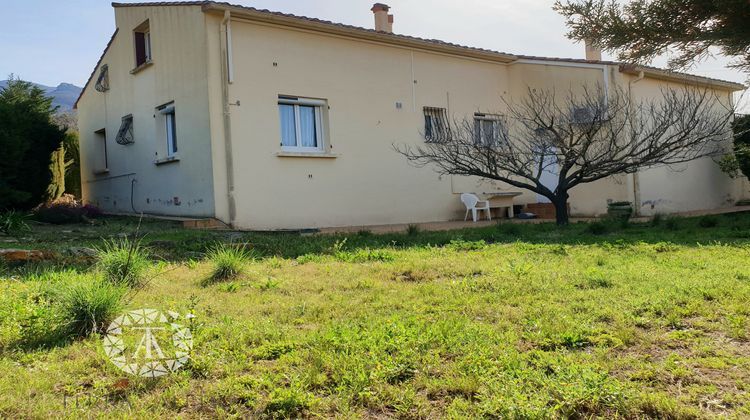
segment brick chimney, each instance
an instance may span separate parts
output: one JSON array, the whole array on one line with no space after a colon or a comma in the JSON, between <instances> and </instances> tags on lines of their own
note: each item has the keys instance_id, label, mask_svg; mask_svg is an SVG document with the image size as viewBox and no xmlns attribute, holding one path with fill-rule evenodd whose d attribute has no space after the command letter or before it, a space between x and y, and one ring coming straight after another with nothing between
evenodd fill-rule
<instances>
[{"instance_id":1,"label":"brick chimney","mask_svg":"<svg viewBox=\"0 0 750 420\"><path fill-rule=\"evenodd\" d=\"M390 8L388 5L381 3L375 3L371 10L374 14L375 24L375 30L381 32L393 33L392 27L394 19L393 15L387 13Z\"/></svg>"},{"instance_id":2,"label":"brick chimney","mask_svg":"<svg viewBox=\"0 0 750 420\"><path fill-rule=\"evenodd\" d=\"M600 48L595 45L592 41L587 39L585 42L585 54L586 60L593 61L602 61L602 52Z\"/></svg>"}]
</instances>

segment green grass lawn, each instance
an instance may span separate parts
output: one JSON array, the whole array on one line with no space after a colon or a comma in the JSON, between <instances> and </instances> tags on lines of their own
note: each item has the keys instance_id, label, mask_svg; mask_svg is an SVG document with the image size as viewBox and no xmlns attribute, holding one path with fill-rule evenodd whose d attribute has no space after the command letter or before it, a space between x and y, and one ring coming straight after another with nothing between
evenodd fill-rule
<instances>
[{"instance_id":1,"label":"green grass lawn","mask_svg":"<svg viewBox=\"0 0 750 420\"><path fill-rule=\"evenodd\" d=\"M648 224L575 224L570 226L501 224L491 227L448 232L418 232L378 235L365 231L349 235L310 235L189 231L164 221L144 221L140 230L151 253L145 286L127 292L124 309L151 308L194 314L192 359L180 372L156 379L126 376L107 359L97 334L81 340L61 337L57 331L68 321L62 314L56 289L100 275L92 264L69 254L69 247L103 247L104 240L135 232L137 219L109 218L95 226L35 226L15 242L0 236L0 247L55 250L58 259L49 263L1 268L0 275L0 417L266 417L439 418L654 417L659 418L750 417L750 213L691 219L664 219ZM242 262L239 277L209 281L215 267L202 256L219 242L240 245L251 258Z\"/></svg>"}]
</instances>

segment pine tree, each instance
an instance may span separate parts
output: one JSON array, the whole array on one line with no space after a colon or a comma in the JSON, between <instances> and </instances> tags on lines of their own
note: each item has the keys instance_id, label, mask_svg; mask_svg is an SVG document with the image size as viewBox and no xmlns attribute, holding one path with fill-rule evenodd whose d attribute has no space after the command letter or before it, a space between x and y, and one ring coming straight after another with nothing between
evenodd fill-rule
<instances>
[{"instance_id":1,"label":"pine tree","mask_svg":"<svg viewBox=\"0 0 750 420\"><path fill-rule=\"evenodd\" d=\"M567 37L580 41L590 40L605 51L618 54L619 59L627 62L646 63L659 56L669 52L676 54L670 59L669 66L674 69L685 68L710 54L710 48L717 47L723 55L738 58L732 67L750 71L750 0L633 0L625 3L612 0L558 0L553 8L564 16L570 29Z\"/></svg>"},{"instance_id":2,"label":"pine tree","mask_svg":"<svg viewBox=\"0 0 750 420\"><path fill-rule=\"evenodd\" d=\"M59 147L66 133L52 121L52 115L55 111L51 104L52 99L45 96L43 91L29 82L22 81L10 75L6 88L0 90L0 150L2 154L0 161L0 209L19 208L23 209L32 207L44 199L51 179L49 167L51 153Z\"/></svg>"}]
</instances>

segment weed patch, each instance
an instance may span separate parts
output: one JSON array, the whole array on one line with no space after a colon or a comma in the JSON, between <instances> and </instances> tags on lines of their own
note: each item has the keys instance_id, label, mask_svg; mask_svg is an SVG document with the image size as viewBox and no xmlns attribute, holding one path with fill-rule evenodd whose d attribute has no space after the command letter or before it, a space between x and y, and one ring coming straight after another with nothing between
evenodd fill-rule
<instances>
[{"instance_id":1,"label":"weed patch","mask_svg":"<svg viewBox=\"0 0 750 420\"><path fill-rule=\"evenodd\" d=\"M142 245L140 240L124 238L123 239L106 241L101 249L98 250L98 265L103 274L105 279L115 285L122 285L130 287L139 286L144 280L143 275L150 265L148 251Z\"/></svg>"},{"instance_id":2,"label":"weed patch","mask_svg":"<svg viewBox=\"0 0 750 420\"><path fill-rule=\"evenodd\" d=\"M207 254L205 258L212 266L212 270L210 276L202 282L203 286L236 278L241 274L244 269L244 265L251 259L251 254L242 247L237 245L227 244L217 244Z\"/></svg>"}]
</instances>

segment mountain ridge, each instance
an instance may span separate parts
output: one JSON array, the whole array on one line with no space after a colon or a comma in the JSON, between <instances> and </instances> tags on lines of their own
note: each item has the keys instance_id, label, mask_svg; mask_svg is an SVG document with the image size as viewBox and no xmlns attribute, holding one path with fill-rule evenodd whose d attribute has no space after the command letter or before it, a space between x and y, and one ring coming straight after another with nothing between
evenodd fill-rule
<instances>
[{"instance_id":1,"label":"mountain ridge","mask_svg":"<svg viewBox=\"0 0 750 420\"><path fill-rule=\"evenodd\" d=\"M73 106L81 92L82 88L70 83L63 82L55 86L48 86L37 83L31 82L34 85L42 89L47 97L51 97L53 99L52 104L53 107L59 107L58 111L69 112L73 110ZM0 89L5 88L7 85L8 80L0 80Z\"/></svg>"}]
</instances>

